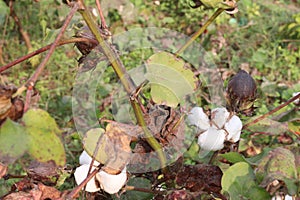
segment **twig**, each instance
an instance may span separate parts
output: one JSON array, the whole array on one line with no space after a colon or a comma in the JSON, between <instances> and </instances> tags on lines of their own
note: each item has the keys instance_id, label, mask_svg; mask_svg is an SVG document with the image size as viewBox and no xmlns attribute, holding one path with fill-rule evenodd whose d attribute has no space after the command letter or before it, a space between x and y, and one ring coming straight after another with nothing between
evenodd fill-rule
<instances>
[{"instance_id":1,"label":"twig","mask_svg":"<svg viewBox=\"0 0 300 200\"><path fill-rule=\"evenodd\" d=\"M27 32L25 31L24 30L22 26L19 18L16 14L13 7L13 2L14 1L10 0L8 5L10 9L10 15L14 20L17 26L19 31L23 38L25 42L27 49L32 49L32 44L31 46L30 38Z\"/></svg>"},{"instance_id":2,"label":"twig","mask_svg":"<svg viewBox=\"0 0 300 200\"><path fill-rule=\"evenodd\" d=\"M206 22L198 31L194 33L192 37L174 54L177 56L179 56L186 48L192 44L192 42L196 40L196 38L198 38L207 28L224 10L225 9L219 8Z\"/></svg>"},{"instance_id":3,"label":"twig","mask_svg":"<svg viewBox=\"0 0 300 200\"><path fill-rule=\"evenodd\" d=\"M286 102L280 105L274 109L263 115L248 123L243 126L243 129L247 128L247 127L252 125L269 116L286 106L299 98L300 98L300 94L299 94L295 96L290 99Z\"/></svg>"},{"instance_id":4,"label":"twig","mask_svg":"<svg viewBox=\"0 0 300 200\"><path fill-rule=\"evenodd\" d=\"M13 66L18 64L34 56L46 51L50 49L53 44L52 42L51 44L50 44L39 49L26 55L19 58L10 63L7 64L1 67L0 68L0 73L8 69ZM55 46L61 46L67 44L78 42L88 42L97 44L98 42L95 40L90 39L86 38L70 38L72 39L62 40L64 41L59 41L57 45Z\"/></svg>"},{"instance_id":5,"label":"twig","mask_svg":"<svg viewBox=\"0 0 300 200\"><path fill-rule=\"evenodd\" d=\"M107 29L108 28L103 14L99 0L96 0L96 3L97 7L100 17L101 22L101 26L103 29Z\"/></svg>"}]
</instances>

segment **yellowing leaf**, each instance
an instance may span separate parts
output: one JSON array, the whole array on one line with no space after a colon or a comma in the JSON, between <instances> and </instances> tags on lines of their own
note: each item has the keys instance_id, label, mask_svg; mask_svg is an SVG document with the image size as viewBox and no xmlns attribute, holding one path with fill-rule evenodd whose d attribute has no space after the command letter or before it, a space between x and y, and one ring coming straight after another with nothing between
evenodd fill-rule
<instances>
[{"instance_id":1,"label":"yellowing leaf","mask_svg":"<svg viewBox=\"0 0 300 200\"><path fill-rule=\"evenodd\" d=\"M11 119L6 119L6 120L2 125L0 128L0 163L7 164L5 165L10 164L23 155L27 149L28 145L28 139L23 126L10 120Z\"/></svg>"},{"instance_id":2,"label":"yellowing leaf","mask_svg":"<svg viewBox=\"0 0 300 200\"><path fill-rule=\"evenodd\" d=\"M47 162L53 160L57 166L65 166L66 158L63 144L57 134L61 133L56 123L52 117L45 111L40 109L31 109L26 112L23 117L23 121L25 125L25 128L29 138L29 154L41 162Z\"/></svg>"},{"instance_id":3,"label":"yellowing leaf","mask_svg":"<svg viewBox=\"0 0 300 200\"><path fill-rule=\"evenodd\" d=\"M145 77L149 80L151 89L151 97L155 103L167 105L172 107L176 107L177 105L184 96L192 93L196 87L194 73L189 69L185 69L185 63L182 59L178 58L172 54L167 52L160 52L153 55L148 59L146 68L147 70Z\"/></svg>"},{"instance_id":4,"label":"yellowing leaf","mask_svg":"<svg viewBox=\"0 0 300 200\"><path fill-rule=\"evenodd\" d=\"M56 134L60 134L61 132L55 121L49 114L49 113L43 110L39 109L30 109L25 113L23 117L23 121L26 125L26 127L30 127L30 126L34 127L38 129L45 129L50 131Z\"/></svg>"}]
</instances>

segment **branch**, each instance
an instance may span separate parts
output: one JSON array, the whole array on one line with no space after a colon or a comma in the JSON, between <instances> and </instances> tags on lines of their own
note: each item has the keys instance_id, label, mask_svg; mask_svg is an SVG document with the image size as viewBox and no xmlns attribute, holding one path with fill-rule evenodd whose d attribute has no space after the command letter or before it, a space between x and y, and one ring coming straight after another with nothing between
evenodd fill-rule
<instances>
[{"instance_id":1,"label":"branch","mask_svg":"<svg viewBox=\"0 0 300 200\"><path fill-rule=\"evenodd\" d=\"M101 22L101 26L103 29L107 29L108 27L105 20L101 7L99 0L96 0L96 3L98 11L100 16Z\"/></svg>"},{"instance_id":2,"label":"branch","mask_svg":"<svg viewBox=\"0 0 300 200\"><path fill-rule=\"evenodd\" d=\"M32 44L31 46L30 38L27 32L25 31L24 30L22 26L19 18L16 14L13 7L13 2L14 1L10 0L8 5L10 9L10 15L14 20L17 26L19 31L23 38L25 42L27 49L32 49Z\"/></svg>"},{"instance_id":3,"label":"branch","mask_svg":"<svg viewBox=\"0 0 300 200\"><path fill-rule=\"evenodd\" d=\"M252 125L269 116L286 106L299 98L300 98L300 92L299 94L293 97L286 102L282 104L274 109L263 115L248 123L243 126L243 130L244 129Z\"/></svg>"},{"instance_id":4,"label":"branch","mask_svg":"<svg viewBox=\"0 0 300 200\"><path fill-rule=\"evenodd\" d=\"M198 38L207 28L224 10L224 9L219 8L206 22L198 31L194 33L192 37L174 54L178 56L182 53L182 52Z\"/></svg>"},{"instance_id":5,"label":"branch","mask_svg":"<svg viewBox=\"0 0 300 200\"><path fill-rule=\"evenodd\" d=\"M0 68L0 73L8 69L13 66L18 64L34 56L46 51L50 49L53 44L53 43L50 44L37 50L19 58L1 67ZM82 42L88 42L97 44L98 43L96 40L92 40L87 38L70 38L72 39L62 40L64 41L59 41L57 45L55 46L60 46L71 43Z\"/></svg>"}]
</instances>

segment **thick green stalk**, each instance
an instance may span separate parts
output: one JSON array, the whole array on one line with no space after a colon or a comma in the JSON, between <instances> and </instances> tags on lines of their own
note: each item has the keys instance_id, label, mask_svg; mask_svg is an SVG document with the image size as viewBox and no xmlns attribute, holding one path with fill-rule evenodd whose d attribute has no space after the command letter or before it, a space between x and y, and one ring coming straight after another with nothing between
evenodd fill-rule
<instances>
[{"instance_id":1,"label":"thick green stalk","mask_svg":"<svg viewBox=\"0 0 300 200\"><path fill-rule=\"evenodd\" d=\"M136 90L134 83L120 60L119 57L110 47L105 41L98 29L96 24L92 18L89 12L84 5L83 0L81 2L85 9L79 10L83 18L99 43L104 53L110 62L115 72L119 78L125 89L128 95L134 94ZM157 152L162 168L166 166L166 158L161 146L158 142L154 137L147 127L147 125L144 119L142 111L136 99L130 99L131 103L133 109L138 123L144 131L145 139L153 149L153 150Z\"/></svg>"}]
</instances>

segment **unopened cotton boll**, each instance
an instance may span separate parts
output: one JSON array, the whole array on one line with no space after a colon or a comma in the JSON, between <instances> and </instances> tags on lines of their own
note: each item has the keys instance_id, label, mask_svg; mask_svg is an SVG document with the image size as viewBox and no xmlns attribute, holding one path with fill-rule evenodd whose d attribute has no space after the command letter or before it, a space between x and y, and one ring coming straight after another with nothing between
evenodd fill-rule
<instances>
[{"instance_id":1,"label":"unopened cotton boll","mask_svg":"<svg viewBox=\"0 0 300 200\"><path fill-rule=\"evenodd\" d=\"M227 110L226 108L222 107L220 108L216 108L212 110L211 115L211 119L215 126L216 124L217 128L221 129L224 125L228 118L230 114Z\"/></svg>"},{"instance_id":2,"label":"unopened cotton boll","mask_svg":"<svg viewBox=\"0 0 300 200\"><path fill-rule=\"evenodd\" d=\"M74 174L75 180L77 184L78 185L82 183L86 178L87 177L90 165L89 164L85 164L78 167L77 167ZM85 191L90 192L96 192L100 190L100 189L96 184L95 176L86 184L85 189ZM95 168L96 167L92 167L91 171L93 171Z\"/></svg>"},{"instance_id":3,"label":"unopened cotton boll","mask_svg":"<svg viewBox=\"0 0 300 200\"><path fill-rule=\"evenodd\" d=\"M240 138L241 131L243 126L242 123L242 122L238 116L234 115L233 115L230 120L226 123L225 123L224 127L227 132L228 132L227 139L227 140L231 140L233 142L237 142Z\"/></svg>"},{"instance_id":4,"label":"unopened cotton boll","mask_svg":"<svg viewBox=\"0 0 300 200\"><path fill-rule=\"evenodd\" d=\"M100 187L106 192L110 194L114 194L118 192L124 185L126 183L127 179L126 166L122 171L121 173L114 175L115 174L110 174L104 171L105 170L100 170L100 172L96 174L96 177L100 184Z\"/></svg>"},{"instance_id":5,"label":"unopened cotton boll","mask_svg":"<svg viewBox=\"0 0 300 200\"><path fill-rule=\"evenodd\" d=\"M80 165L84 165L85 164L90 165L92 161L92 157L84 150L79 157L79 161ZM98 166L100 163L95 160L94 159L93 166Z\"/></svg>"},{"instance_id":6,"label":"unopened cotton boll","mask_svg":"<svg viewBox=\"0 0 300 200\"><path fill-rule=\"evenodd\" d=\"M208 129L210 126L210 122L208 116L204 113L202 108L200 107L194 107L190 112L188 115L188 121L190 125L193 125L197 127L200 131L204 131Z\"/></svg>"},{"instance_id":7,"label":"unopened cotton boll","mask_svg":"<svg viewBox=\"0 0 300 200\"><path fill-rule=\"evenodd\" d=\"M225 137L226 135L224 130L218 130L214 127L210 127L208 130L199 135L198 139L198 143L202 150L215 151L222 149L224 146Z\"/></svg>"}]
</instances>

